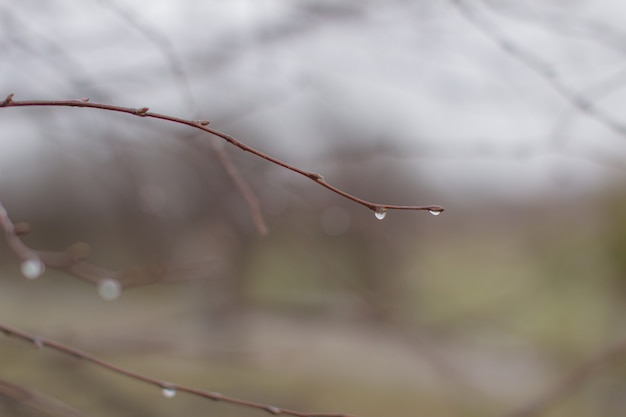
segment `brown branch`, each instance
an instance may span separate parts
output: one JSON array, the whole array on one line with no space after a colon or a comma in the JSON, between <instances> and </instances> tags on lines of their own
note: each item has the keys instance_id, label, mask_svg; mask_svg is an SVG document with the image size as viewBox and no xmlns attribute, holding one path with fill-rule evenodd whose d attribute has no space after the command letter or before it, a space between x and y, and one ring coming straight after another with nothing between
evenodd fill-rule
<instances>
[{"instance_id":1,"label":"brown branch","mask_svg":"<svg viewBox=\"0 0 626 417\"><path fill-rule=\"evenodd\" d=\"M35 279L42 275L46 268L51 268L63 270L80 279L96 285L111 283L120 289L156 283L177 283L183 281L198 279L196 275L199 270L206 276L207 267L211 266L209 261L202 261L194 263L194 265L174 266L159 264L153 264L121 271L108 269L86 261L90 252L90 247L86 243L78 242L73 244L64 251L44 251L32 249L22 241L21 236L28 232L29 226L25 223L13 224L2 202L0 202L0 229L4 232L5 238L11 249L21 261L22 272L28 279ZM167 276L176 276L176 279L166 279Z\"/></svg>"},{"instance_id":2,"label":"brown branch","mask_svg":"<svg viewBox=\"0 0 626 417\"><path fill-rule=\"evenodd\" d=\"M558 402L571 395L592 376L606 368L615 361L626 357L626 339L623 339L592 357L573 371L540 397L515 411L506 415L505 417L531 417L539 415Z\"/></svg>"},{"instance_id":3,"label":"brown branch","mask_svg":"<svg viewBox=\"0 0 626 417\"><path fill-rule=\"evenodd\" d=\"M140 374L99 359L87 353L55 341L30 334L0 323L0 331L8 336L34 344L38 348L46 347L71 357L84 360L103 368L138 381L153 385L162 390L164 396L173 397L177 392L182 392L216 401L220 401L236 405L268 412L274 415L286 415L298 417L357 417L352 415L337 413L315 413L301 412L252 401L237 398L225 395L218 392L204 390L172 383Z\"/></svg>"},{"instance_id":4,"label":"brown branch","mask_svg":"<svg viewBox=\"0 0 626 417\"><path fill-rule=\"evenodd\" d=\"M206 132L220 138L244 151L264 159L274 164L297 173L308 178L331 191L354 202L362 205L378 213L383 213L389 210L422 210L429 211L434 214L438 214L444 211L444 207L437 205L418 206L381 204L370 202L350 194L326 182L321 174L304 170L265 153L250 146L227 134L208 127L208 122L204 120L190 120L172 116L151 112L148 107L131 108L91 102L87 99L71 100L36 100L14 101L12 93L0 104L0 108L5 107L74 107L89 108L124 113L142 117L152 118L189 126Z\"/></svg>"}]
</instances>

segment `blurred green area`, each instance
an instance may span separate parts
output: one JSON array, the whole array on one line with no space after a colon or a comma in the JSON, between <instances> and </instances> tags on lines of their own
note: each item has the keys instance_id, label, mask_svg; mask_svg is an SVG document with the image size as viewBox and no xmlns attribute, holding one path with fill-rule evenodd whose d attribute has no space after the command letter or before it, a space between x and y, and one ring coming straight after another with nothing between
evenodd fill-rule
<instances>
[{"instance_id":1,"label":"blurred green area","mask_svg":"<svg viewBox=\"0 0 626 417\"><path fill-rule=\"evenodd\" d=\"M411 182L385 165L370 173L332 172L337 183L364 197L372 186L374 201L404 202L405 195L419 195L429 203L441 203L449 209L438 218L425 213L392 212L381 222L370 211L333 197L307 184L279 186L288 197L282 204L268 176L252 176L269 212L270 236L256 236L242 200L219 187L211 199L195 196L191 210L176 218L134 207L130 185L116 215L97 213L78 203L82 194L51 211L32 200L45 201L46 193L11 194L4 200L14 221L29 220L34 230L23 239L35 248L62 250L77 239L90 242L93 262L119 270L156 261L170 263L205 260L212 266L189 282L143 286L125 291L114 303L101 300L93 286L50 268L41 279L30 281L20 277L18 262L3 242L0 308L3 323L74 346L127 369L172 382L296 410L345 413L363 416L500 416L534 399L584 361L624 334L626 251L626 209L620 186L569 198L540 198L515 207L488 199L463 205ZM90 364L7 337L0 337L0 377L63 402L89 416L155 416L190 415L251 416L265 413L181 394L171 399L163 398L158 388L124 378ZM619 359L541 415L579 417L616 414L626 406L626 360ZM10 399L0 393L0 406L18 416L40 416L42 411L10 408ZM385 187L375 181L383 176L397 187Z\"/></svg>"}]
</instances>

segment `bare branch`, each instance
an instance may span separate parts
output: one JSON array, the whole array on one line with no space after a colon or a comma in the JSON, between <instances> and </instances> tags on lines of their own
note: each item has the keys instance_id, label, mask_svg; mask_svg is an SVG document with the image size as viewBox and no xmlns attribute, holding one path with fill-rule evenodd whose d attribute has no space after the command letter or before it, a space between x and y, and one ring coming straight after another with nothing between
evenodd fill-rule
<instances>
[{"instance_id":1,"label":"bare branch","mask_svg":"<svg viewBox=\"0 0 626 417\"><path fill-rule=\"evenodd\" d=\"M71 100L36 100L14 101L11 93L0 106L0 108L5 107L83 107L130 114L141 117L147 117L185 125L204 131L220 138L244 151L249 152L272 163L297 173L310 179L333 192L341 196L375 211L377 214L384 213L388 210L418 210L429 211L433 214L438 214L444 211L444 207L437 205L418 206L406 205L394 205L373 203L350 194L326 182L321 174L304 170L260 151L240 141L234 137L211 128L207 125L205 120L190 120L172 116L151 112L148 107L131 108L91 102L87 99Z\"/></svg>"},{"instance_id":2,"label":"bare branch","mask_svg":"<svg viewBox=\"0 0 626 417\"><path fill-rule=\"evenodd\" d=\"M315 413L301 412L252 401L232 397L216 392L199 389L176 384L140 374L99 359L87 353L52 340L32 335L0 323L0 331L8 336L31 343L40 348L46 347L71 357L84 360L103 368L138 381L153 385L162 390L166 396L173 396L178 392L182 392L216 401L220 401L243 407L251 408L267 412L274 415L286 415L298 417L357 417L352 415L337 413Z\"/></svg>"},{"instance_id":3,"label":"bare branch","mask_svg":"<svg viewBox=\"0 0 626 417\"><path fill-rule=\"evenodd\" d=\"M4 232L7 243L20 260L22 272L28 279L35 279L42 275L46 268L61 269L82 280L97 285L113 281L120 289L158 283L177 283L190 280L198 279L198 271L205 275L210 262L206 261L184 266L172 266L160 264L153 264L121 271L104 268L86 261L90 253L90 248L88 244L81 242L74 243L64 251L43 251L32 249L23 242L21 238L28 230L29 226L24 223L13 224L4 206L0 203L0 229ZM175 279L168 278L175 275Z\"/></svg>"}]
</instances>

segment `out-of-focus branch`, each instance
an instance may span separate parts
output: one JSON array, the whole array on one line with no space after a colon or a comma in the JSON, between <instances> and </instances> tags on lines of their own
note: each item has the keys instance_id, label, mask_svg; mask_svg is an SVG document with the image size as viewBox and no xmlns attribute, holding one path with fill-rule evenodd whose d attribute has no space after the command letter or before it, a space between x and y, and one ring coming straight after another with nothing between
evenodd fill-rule
<instances>
[{"instance_id":1,"label":"out-of-focus branch","mask_svg":"<svg viewBox=\"0 0 626 417\"><path fill-rule=\"evenodd\" d=\"M49 397L40 393L0 378L0 403L8 403L6 407L1 409L5 410L8 408L11 411L17 410L21 411L24 410L26 416L26 409L28 416L65 417L85 417L83 414L54 398ZM31 413L36 412L36 414Z\"/></svg>"},{"instance_id":2,"label":"out-of-focus branch","mask_svg":"<svg viewBox=\"0 0 626 417\"><path fill-rule=\"evenodd\" d=\"M162 390L163 395L169 398L173 397L179 392L183 392L215 401L220 401L239 406L260 410L275 415L286 415L298 417L357 417L352 415L337 413L315 413L301 412L261 403L228 396L218 392L208 391L176 384L154 378L137 373L99 359L87 353L52 340L32 335L0 323L0 331L8 336L31 343L40 348L48 348L77 359L85 360L95 365L141 382L153 385Z\"/></svg>"},{"instance_id":3,"label":"out-of-focus branch","mask_svg":"<svg viewBox=\"0 0 626 417\"><path fill-rule=\"evenodd\" d=\"M265 153L250 146L227 134L208 127L209 122L205 120L190 120L172 116L151 112L149 107L131 108L91 102L87 99L69 100L38 100L14 101L12 93L0 104L0 108L7 107L83 107L96 109L130 114L135 116L152 118L189 126L206 132L223 139L230 144L279 166L297 173L310 179L333 192L341 196L366 207L376 212L378 218L383 218L387 210L420 210L429 211L433 214L438 214L444 211L444 207L437 205L418 206L381 204L370 202L350 194L326 182L321 174L304 170Z\"/></svg>"},{"instance_id":4,"label":"out-of-focus branch","mask_svg":"<svg viewBox=\"0 0 626 417\"><path fill-rule=\"evenodd\" d=\"M126 9L111 0L100 0L101 5L117 15L138 31L162 53L173 75L179 86L179 90L184 101L190 104L196 114L199 107L191 88L186 70L174 46L166 36ZM211 142L210 146L222 166L238 188L245 200L258 233L262 236L267 235L268 229L262 214L257 197L249 185L239 172L228 152L219 146L215 142Z\"/></svg>"},{"instance_id":5,"label":"out-of-focus branch","mask_svg":"<svg viewBox=\"0 0 626 417\"><path fill-rule=\"evenodd\" d=\"M22 273L29 279L35 279L42 275L46 268L61 269L80 279L98 286L104 299L116 299L121 289L157 283L177 283L183 281L198 279L198 274L206 275L211 266L209 261L195 263L183 266L171 266L160 264L156 264L119 271L105 268L86 261L90 253L90 247L85 243L77 242L64 251L42 251L32 249L22 241L21 236L29 231L28 224L22 223L14 224L10 218L4 206L0 203L0 229L4 232L5 238L10 247L20 260Z\"/></svg>"},{"instance_id":6,"label":"out-of-focus branch","mask_svg":"<svg viewBox=\"0 0 626 417\"><path fill-rule=\"evenodd\" d=\"M587 97L576 92L560 81L558 75L552 67L541 58L528 50L520 47L511 41L502 33L498 27L482 16L465 0L450 0L464 18L472 25L500 47L504 51L518 60L531 70L542 78L563 98L573 107L599 122L620 136L626 138L626 125L614 119L599 108Z\"/></svg>"},{"instance_id":7,"label":"out-of-focus branch","mask_svg":"<svg viewBox=\"0 0 626 417\"><path fill-rule=\"evenodd\" d=\"M622 359L626 356L626 339L623 339L592 357L576 369L537 399L524 405L514 412L505 415L505 417L531 417L540 415L549 408L573 393L590 378L599 372L605 369L617 360Z\"/></svg>"}]
</instances>

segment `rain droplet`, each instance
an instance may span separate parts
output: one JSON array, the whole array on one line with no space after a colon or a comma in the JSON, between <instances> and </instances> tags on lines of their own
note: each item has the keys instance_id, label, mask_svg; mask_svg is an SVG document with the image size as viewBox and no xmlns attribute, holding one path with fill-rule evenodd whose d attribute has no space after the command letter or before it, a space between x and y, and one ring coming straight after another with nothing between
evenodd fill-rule
<instances>
[{"instance_id":1,"label":"rain droplet","mask_svg":"<svg viewBox=\"0 0 626 417\"><path fill-rule=\"evenodd\" d=\"M163 396L166 398L173 398L176 396L177 392L175 388L173 387L163 387L161 391Z\"/></svg>"},{"instance_id":2,"label":"rain droplet","mask_svg":"<svg viewBox=\"0 0 626 417\"><path fill-rule=\"evenodd\" d=\"M111 278L106 278L99 281L97 289L99 294L102 299L109 301L115 300L120 296L121 292L121 287L120 282L116 280Z\"/></svg>"},{"instance_id":3,"label":"rain droplet","mask_svg":"<svg viewBox=\"0 0 626 417\"><path fill-rule=\"evenodd\" d=\"M41 260L37 257L33 257L26 260L21 263L21 271L22 275L28 279L34 280L38 278L42 275L45 270L45 266Z\"/></svg>"},{"instance_id":4,"label":"rain droplet","mask_svg":"<svg viewBox=\"0 0 626 417\"><path fill-rule=\"evenodd\" d=\"M379 207L375 209L375 217L380 220L384 219L385 218L387 213L387 209L383 207Z\"/></svg>"},{"instance_id":5,"label":"rain droplet","mask_svg":"<svg viewBox=\"0 0 626 417\"><path fill-rule=\"evenodd\" d=\"M440 215L443 211L443 209L441 208L432 208L428 211L433 215L436 216Z\"/></svg>"},{"instance_id":6,"label":"rain droplet","mask_svg":"<svg viewBox=\"0 0 626 417\"><path fill-rule=\"evenodd\" d=\"M33 343L37 349L41 349L45 347L45 343L38 337L36 337L33 339Z\"/></svg>"}]
</instances>

